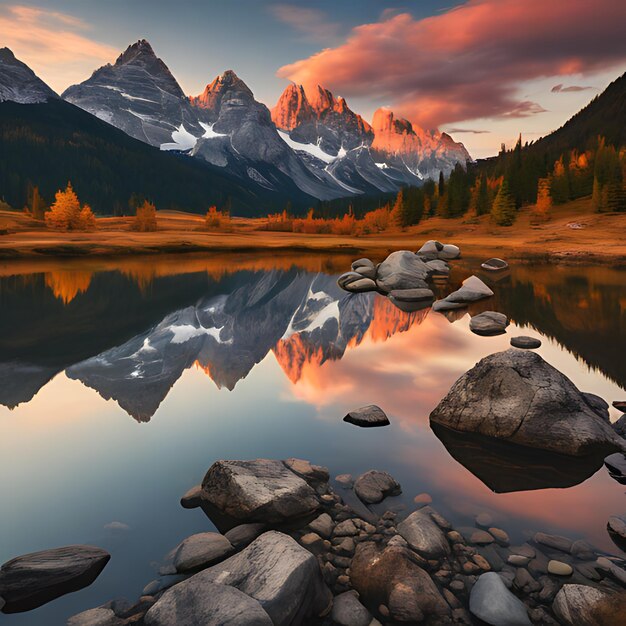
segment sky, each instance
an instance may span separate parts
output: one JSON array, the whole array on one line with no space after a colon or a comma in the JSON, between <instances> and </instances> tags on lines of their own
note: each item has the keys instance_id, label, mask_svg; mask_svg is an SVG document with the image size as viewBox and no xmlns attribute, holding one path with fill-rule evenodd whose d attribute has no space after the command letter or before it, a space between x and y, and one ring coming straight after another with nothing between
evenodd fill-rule
<instances>
[{"instance_id":1,"label":"sky","mask_svg":"<svg viewBox=\"0 0 626 626\"><path fill-rule=\"evenodd\" d=\"M523 0L318 0L314 2L257 0L39 0L20 3L0 1L0 46L7 46L57 92L87 78L99 66L113 61L129 44L146 37L189 95L197 95L217 75L231 68L251 87L257 99L272 107L287 84L322 85L347 99L349 106L369 121L377 107L384 106L424 128L441 128L466 145L474 159L495 154L503 142L510 146L520 133L528 142L556 129L626 70L626 2L619 0Z\"/></svg>"}]
</instances>

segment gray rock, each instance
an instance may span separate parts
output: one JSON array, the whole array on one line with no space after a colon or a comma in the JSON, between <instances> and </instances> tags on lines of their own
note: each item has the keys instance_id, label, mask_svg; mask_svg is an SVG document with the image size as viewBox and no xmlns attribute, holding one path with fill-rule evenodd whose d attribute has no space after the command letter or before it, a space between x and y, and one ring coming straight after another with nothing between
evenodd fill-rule
<instances>
[{"instance_id":1,"label":"gray rock","mask_svg":"<svg viewBox=\"0 0 626 626\"><path fill-rule=\"evenodd\" d=\"M327 513L323 513L314 520L309 524L309 528L314 532L318 534L323 538L327 539L331 536L333 529L333 521L331 517Z\"/></svg>"},{"instance_id":2,"label":"gray rock","mask_svg":"<svg viewBox=\"0 0 626 626\"><path fill-rule=\"evenodd\" d=\"M358 534L359 530L356 525L353 519L349 519L343 521L336 525L333 532L333 536L338 537L354 536Z\"/></svg>"},{"instance_id":3,"label":"gray rock","mask_svg":"<svg viewBox=\"0 0 626 626\"><path fill-rule=\"evenodd\" d=\"M470 594L469 607L471 613L491 626L530 626L531 624L526 608L522 602L508 590L499 575L493 572L487 572L480 576L473 587Z\"/></svg>"},{"instance_id":4,"label":"gray rock","mask_svg":"<svg viewBox=\"0 0 626 626\"><path fill-rule=\"evenodd\" d=\"M462 432L472 432L526 446L577 456L593 453L626 450L626 442L618 437L609 426L589 406L581 393L568 378L547 363L537 353L510 349L486 357L460 378L430 415L431 422Z\"/></svg>"},{"instance_id":5,"label":"gray rock","mask_svg":"<svg viewBox=\"0 0 626 626\"><path fill-rule=\"evenodd\" d=\"M389 299L394 302L406 302L410 303L417 302L429 302L434 299L434 295L431 289L404 289L391 291L388 295Z\"/></svg>"},{"instance_id":6,"label":"gray rock","mask_svg":"<svg viewBox=\"0 0 626 626\"><path fill-rule=\"evenodd\" d=\"M331 618L333 622L342 626L369 626L372 620L372 616L369 612L359 601L357 595L354 591L347 591L335 597L331 614Z\"/></svg>"},{"instance_id":7,"label":"gray rock","mask_svg":"<svg viewBox=\"0 0 626 626\"><path fill-rule=\"evenodd\" d=\"M507 563L511 564L517 567L525 567L529 562L531 558L524 556L516 554L510 554L507 559Z\"/></svg>"},{"instance_id":8,"label":"gray rock","mask_svg":"<svg viewBox=\"0 0 626 626\"><path fill-rule=\"evenodd\" d=\"M626 570L620 567L612 560L606 557L598 557L595 562L596 568L604 572L617 581L622 587L626 587Z\"/></svg>"},{"instance_id":9,"label":"gray rock","mask_svg":"<svg viewBox=\"0 0 626 626\"><path fill-rule=\"evenodd\" d=\"M13 613L31 610L65 594L79 590L93 583L109 561L110 556L106 551L96 547L84 545L73 545L22 555L4 563L0 569L0 594L5 602L3 613Z\"/></svg>"},{"instance_id":10,"label":"gray rock","mask_svg":"<svg viewBox=\"0 0 626 626\"><path fill-rule=\"evenodd\" d=\"M604 463L608 470L613 474L620 476L626 476L626 455L622 453L615 453L608 456L604 459Z\"/></svg>"},{"instance_id":11,"label":"gray rock","mask_svg":"<svg viewBox=\"0 0 626 626\"><path fill-rule=\"evenodd\" d=\"M286 459L288 460L283 461L286 467L310 484L315 487L329 482L329 473L328 468L318 465L312 464L307 460L292 458Z\"/></svg>"},{"instance_id":12,"label":"gray rock","mask_svg":"<svg viewBox=\"0 0 626 626\"><path fill-rule=\"evenodd\" d=\"M433 311L439 312L450 311L467 307L467 303L463 302L450 302L445 299L434 301L432 307ZM454 319L449 321L455 321Z\"/></svg>"},{"instance_id":13,"label":"gray rock","mask_svg":"<svg viewBox=\"0 0 626 626\"><path fill-rule=\"evenodd\" d=\"M183 540L176 549L174 557L174 565L178 573L187 573L199 570L214 564L222 560L234 552L234 548L226 537L220 534L212 532L206 532L193 535Z\"/></svg>"},{"instance_id":14,"label":"gray rock","mask_svg":"<svg viewBox=\"0 0 626 626\"><path fill-rule=\"evenodd\" d=\"M351 263L351 268L354 272L361 268L376 268L375 264L368 258L363 258L359 259Z\"/></svg>"},{"instance_id":15,"label":"gray rock","mask_svg":"<svg viewBox=\"0 0 626 626\"><path fill-rule=\"evenodd\" d=\"M566 553L570 552L573 542L568 538L562 536L546 534L547 533L537 532L533 537L534 541L547 546Z\"/></svg>"},{"instance_id":16,"label":"gray rock","mask_svg":"<svg viewBox=\"0 0 626 626\"><path fill-rule=\"evenodd\" d=\"M351 474L340 474L335 477L335 481L345 488L351 488L353 484L353 478Z\"/></svg>"},{"instance_id":17,"label":"gray rock","mask_svg":"<svg viewBox=\"0 0 626 626\"><path fill-rule=\"evenodd\" d=\"M359 499L366 504L371 504L381 502L386 496L395 496L401 494L401 486L389 473L371 470L357 477L354 486L354 490Z\"/></svg>"},{"instance_id":18,"label":"gray rock","mask_svg":"<svg viewBox=\"0 0 626 626\"><path fill-rule=\"evenodd\" d=\"M560 622L569 626L602 626L596 617L595 613L599 604L610 601L610 595L605 593L594 587L576 584L565 584L557 594L552 605L553 610Z\"/></svg>"},{"instance_id":19,"label":"gray rock","mask_svg":"<svg viewBox=\"0 0 626 626\"><path fill-rule=\"evenodd\" d=\"M613 541L621 550L626 551L626 522L622 517L612 516L608 518L607 529Z\"/></svg>"},{"instance_id":20,"label":"gray rock","mask_svg":"<svg viewBox=\"0 0 626 626\"><path fill-rule=\"evenodd\" d=\"M598 396L594 394L587 392L583 392L582 394L587 403L591 409L599 415L602 419L608 423L610 423L609 409L609 405L605 400Z\"/></svg>"},{"instance_id":21,"label":"gray rock","mask_svg":"<svg viewBox=\"0 0 626 626\"><path fill-rule=\"evenodd\" d=\"M561 561L555 560L550 560L548 564L548 573L553 575L562 576L570 576L573 572L573 568L567 563Z\"/></svg>"},{"instance_id":22,"label":"gray rock","mask_svg":"<svg viewBox=\"0 0 626 626\"><path fill-rule=\"evenodd\" d=\"M531 546L526 543L519 546L512 546L508 549L514 554L521 555L527 557L531 559L535 558L536 554L536 550Z\"/></svg>"},{"instance_id":23,"label":"gray rock","mask_svg":"<svg viewBox=\"0 0 626 626\"><path fill-rule=\"evenodd\" d=\"M354 270L355 271L363 276L363 277L375 280L377 273L377 268L374 265L370 266L363 266L359 267Z\"/></svg>"},{"instance_id":24,"label":"gray rock","mask_svg":"<svg viewBox=\"0 0 626 626\"><path fill-rule=\"evenodd\" d=\"M540 340L536 338L527 336L518 336L510 338L510 344L514 347L522 349L535 349L539 348L542 344Z\"/></svg>"},{"instance_id":25,"label":"gray rock","mask_svg":"<svg viewBox=\"0 0 626 626\"><path fill-rule=\"evenodd\" d=\"M188 575L178 574L180 575L174 575L162 576L150 582L143 588L142 595L147 595L152 596L181 582L189 577Z\"/></svg>"},{"instance_id":26,"label":"gray rock","mask_svg":"<svg viewBox=\"0 0 626 626\"><path fill-rule=\"evenodd\" d=\"M343 419L343 421L362 427L377 427L389 425L389 419L381 408L375 405L369 405L350 411Z\"/></svg>"},{"instance_id":27,"label":"gray rock","mask_svg":"<svg viewBox=\"0 0 626 626\"><path fill-rule=\"evenodd\" d=\"M203 498L212 504L222 513L240 521L278 523L287 521L313 513L319 508L320 504L313 488L302 478L286 467L282 461L261 459L246 461L223 460L215 462L208 471L203 482Z\"/></svg>"},{"instance_id":28,"label":"gray rock","mask_svg":"<svg viewBox=\"0 0 626 626\"><path fill-rule=\"evenodd\" d=\"M427 240L421 247L416 254L421 256L430 257L434 259L438 258L439 253L443 250L444 244L438 241L434 240Z\"/></svg>"},{"instance_id":29,"label":"gray rock","mask_svg":"<svg viewBox=\"0 0 626 626\"><path fill-rule=\"evenodd\" d=\"M373 291L377 290L377 282L370 278L366 277L363 277L358 280L353 281L349 282L343 286L343 289L352 293L361 293Z\"/></svg>"},{"instance_id":30,"label":"gray rock","mask_svg":"<svg viewBox=\"0 0 626 626\"><path fill-rule=\"evenodd\" d=\"M450 267L445 261L438 259L434 259L426 262L426 264L431 271L431 276L448 276L450 271Z\"/></svg>"},{"instance_id":31,"label":"gray rock","mask_svg":"<svg viewBox=\"0 0 626 626\"><path fill-rule=\"evenodd\" d=\"M195 576L184 583L179 584L168 591L149 609L144 619L145 626L196 626L200 624L217 624L225 626L273 626L273 621L257 600L233 587L208 581L195 580Z\"/></svg>"},{"instance_id":32,"label":"gray rock","mask_svg":"<svg viewBox=\"0 0 626 626\"><path fill-rule=\"evenodd\" d=\"M69 618L67 622L67 626L123 626L125 621L117 617L112 609L104 608L94 608L82 612Z\"/></svg>"},{"instance_id":33,"label":"gray rock","mask_svg":"<svg viewBox=\"0 0 626 626\"><path fill-rule=\"evenodd\" d=\"M507 316L501 313L492 311L487 311L471 317L469 329L476 334L484 336L490 336L504 334L509 323Z\"/></svg>"},{"instance_id":34,"label":"gray rock","mask_svg":"<svg viewBox=\"0 0 626 626\"><path fill-rule=\"evenodd\" d=\"M391 254L378 266L376 284L380 290L387 293L394 290L413 289L424 289L428 287L425 281L430 274L430 270L420 258L410 251L396 251Z\"/></svg>"},{"instance_id":35,"label":"gray rock","mask_svg":"<svg viewBox=\"0 0 626 626\"><path fill-rule=\"evenodd\" d=\"M202 485L196 485L188 490L181 498L180 503L182 507L188 509L192 509L200 506L202 495Z\"/></svg>"},{"instance_id":36,"label":"gray rock","mask_svg":"<svg viewBox=\"0 0 626 626\"><path fill-rule=\"evenodd\" d=\"M436 302L432 307L436 310L447 310L467 305L469 303L477 301L494 295L493 291L480 279L473 275L463 281L462 286L457 290L451 293L442 300Z\"/></svg>"},{"instance_id":37,"label":"gray rock","mask_svg":"<svg viewBox=\"0 0 626 626\"><path fill-rule=\"evenodd\" d=\"M451 244L444 244L443 249L439 251L439 258L445 260L452 260L460 258L461 254L460 248L455 245Z\"/></svg>"},{"instance_id":38,"label":"gray rock","mask_svg":"<svg viewBox=\"0 0 626 626\"><path fill-rule=\"evenodd\" d=\"M355 281L360 281L363 277L363 275L359 273L354 271L344 273L337 278L337 283L340 288L345 289L347 285Z\"/></svg>"},{"instance_id":39,"label":"gray rock","mask_svg":"<svg viewBox=\"0 0 626 626\"><path fill-rule=\"evenodd\" d=\"M429 514L420 509L414 512L398 525L398 532L407 542L411 548L423 556L430 559L438 559L450 553L450 547L445 535L441 528L435 523Z\"/></svg>"},{"instance_id":40,"label":"gray rock","mask_svg":"<svg viewBox=\"0 0 626 626\"><path fill-rule=\"evenodd\" d=\"M594 548L587 542L583 540L577 540L572 543L572 545L570 549L570 553L577 558L583 560L593 560L596 558Z\"/></svg>"},{"instance_id":41,"label":"gray rock","mask_svg":"<svg viewBox=\"0 0 626 626\"><path fill-rule=\"evenodd\" d=\"M488 271L501 271L509 268L509 264L502 259L494 257L489 259L481 264L481 268L482 268Z\"/></svg>"},{"instance_id":42,"label":"gray rock","mask_svg":"<svg viewBox=\"0 0 626 626\"><path fill-rule=\"evenodd\" d=\"M243 548L249 544L266 530L266 525L261 523L252 523L239 525L231 529L224 534L225 538L237 549Z\"/></svg>"},{"instance_id":43,"label":"gray rock","mask_svg":"<svg viewBox=\"0 0 626 626\"><path fill-rule=\"evenodd\" d=\"M617 421L612 424L612 427L617 434L622 438L626 438L626 414L623 414Z\"/></svg>"}]
</instances>

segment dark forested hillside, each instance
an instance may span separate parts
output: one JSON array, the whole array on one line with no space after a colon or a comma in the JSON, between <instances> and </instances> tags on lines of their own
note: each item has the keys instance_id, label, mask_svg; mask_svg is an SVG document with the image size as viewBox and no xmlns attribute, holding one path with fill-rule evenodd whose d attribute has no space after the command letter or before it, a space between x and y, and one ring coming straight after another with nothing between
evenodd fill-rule
<instances>
[{"instance_id":1,"label":"dark forested hillside","mask_svg":"<svg viewBox=\"0 0 626 626\"><path fill-rule=\"evenodd\" d=\"M51 202L56 191L70 180L82 201L88 203L98 214L127 213L131 195L149 198L160 209L177 209L203 214L211 204L240 215L256 215L283 208L289 199L296 208L305 208L317 202L296 189L286 189L279 193L267 190L251 182L245 184L215 167L183 155L164 152L138 141L88 113L62 100L50 100L46 103L34 104L0 103L0 198L19 209L27 203L29 191L35 185L47 203Z\"/></svg>"}]
</instances>

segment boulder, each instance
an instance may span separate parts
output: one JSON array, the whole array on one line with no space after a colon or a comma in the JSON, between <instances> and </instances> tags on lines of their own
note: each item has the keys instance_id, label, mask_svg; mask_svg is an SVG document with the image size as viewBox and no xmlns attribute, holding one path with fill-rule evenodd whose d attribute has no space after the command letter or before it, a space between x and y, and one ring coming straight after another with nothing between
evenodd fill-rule
<instances>
[{"instance_id":1,"label":"boulder","mask_svg":"<svg viewBox=\"0 0 626 626\"><path fill-rule=\"evenodd\" d=\"M439 259L446 260L452 260L460 258L461 254L460 248L453 244L444 244L442 250L440 250L438 255Z\"/></svg>"},{"instance_id":2,"label":"boulder","mask_svg":"<svg viewBox=\"0 0 626 626\"><path fill-rule=\"evenodd\" d=\"M344 273L337 278L337 283L340 288L345 289L348 284L352 282L360 280L363 278L362 274L358 273L354 271Z\"/></svg>"},{"instance_id":3,"label":"boulder","mask_svg":"<svg viewBox=\"0 0 626 626\"><path fill-rule=\"evenodd\" d=\"M606 422L610 424L609 407L608 403L602 398L594 394L587 392L582 392L583 397L591 409Z\"/></svg>"},{"instance_id":4,"label":"boulder","mask_svg":"<svg viewBox=\"0 0 626 626\"><path fill-rule=\"evenodd\" d=\"M407 542L410 547L421 555L428 559L438 559L450 553L450 547L445 535L441 528L436 524L428 513L421 509L414 512L399 524L397 528L399 533Z\"/></svg>"},{"instance_id":5,"label":"boulder","mask_svg":"<svg viewBox=\"0 0 626 626\"><path fill-rule=\"evenodd\" d=\"M409 303L420 302L431 302L434 298L433 291L427 288L425 289L402 289L389 292L388 297L393 302L405 302Z\"/></svg>"},{"instance_id":6,"label":"boulder","mask_svg":"<svg viewBox=\"0 0 626 626\"><path fill-rule=\"evenodd\" d=\"M358 280L354 280L344 285L343 289L352 293L361 293L373 291L377 290L377 284L372 278L366 277L362 277Z\"/></svg>"},{"instance_id":7,"label":"boulder","mask_svg":"<svg viewBox=\"0 0 626 626\"><path fill-rule=\"evenodd\" d=\"M236 526L228 531L224 534L225 538L237 549L243 548L248 545L261 534L266 530L266 525L261 523L251 523L249 524L243 524Z\"/></svg>"},{"instance_id":8,"label":"boulder","mask_svg":"<svg viewBox=\"0 0 626 626\"><path fill-rule=\"evenodd\" d=\"M356 271L362 268L375 268L376 267L373 261L368 258L362 258L354 261L351 265L351 270Z\"/></svg>"},{"instance_id":9,"label":"boulder","mask_svg":"<svg viewBox=\"0 0 626 626\"><path fill-rule=\"evenodd\" d=\"M510 349L486 357L456 381L447 395L430 415L431 424L438 424L456 431L476 433L528 447L542 449L573 456L580 456L626 450L626 441L618 437L609 425L590 408L584 396L567 377L547 363L535 352Z\"/></svg>"},{"instance_id":10,"label":"boulder","mask_svg":"<svg viewBox=\"0 0 626 626\"><path fill-rule=\"evenodd\" d=\"M201 505L202 489L202 485L196 485L188 490L181 498L180 503L183 508L190 509L196 508Z\"/></svg>"},{"instance_id":11,"label":"boulder","mask_svg":"<svg viewBox=\"0 0 626 626\"><path fill-rule=\"evenodd\" d=\"M322 615L329 610L332 597L324 582L316 557L289 536L276 531L269 531L259 537L241 552L214 566L204 570L165 592L147 615L160 614L161 606L167 607L168 617L177 618L175 611L181 611L184 616L189 615L190 606L226 607L227 602L212 603L213 583L235 588L257 601L276 626L304 623L307 619ZM180 621L173 619L169 621L147 621L147 625L223 623L216 620Z\"/></svg>"},{"instance_id":12,"label":"boulder","mask_svg":"<svg viewBox=\"0 0 626 626\"><path fill-rule=\"evenodd\" d=\"M360 266L353 271L355 271L363 276L363 277L375 280L377 272L376 268L372 263L372 266Z\"/></svg>"},{"instance_id":13,"label":"boulder","mask_svg":"<svg viewBox=\"0 0 626 626\"><path fill-rule=\"evenodd\" d=\"M426 262L426 264L431 272L431 276L448 276L450 271L450 267L445 261L438 259L434 259Z\"/></svg>"},{"instance_id":14,"label":"boulder","mask_svg":"<svg viewBox=\"0 0 626 626\"><path fill-rule=\"evenodd\" d=\"M626 414L624 414L615 422L611 425L614 431L622 438L626 438Z\"/></svg>"},{"instance_id":15,"label":"boulder","mask_svg":"<svg viewBox=\"0 0 626 626\"><path fill-rule=\"evenodd\" d=\"M533 337L525 336L518 336L510 338L510 344L514 347L522 349L536 349L540 347L543 343L538 339Z\"/></svg>"},{"instance_id":16,"label":"boulder","mask_svg":"<svg viewBox=\"0 0 626 626\"><path fill-rule=\"evenodd\" d=\"M428 288L426 281L430 273L430 269L426 265L420 258L410 251L397 251L390 254L378 267L376 281L378 288L385 293L395 290L421 288Z\"/></svg>"},{"instance_id":17,"label":"boulder","mask_svg":"<svg viewBox=\"0 0 626 626\"><path fill-rule=\"evenodd\" d=\"M126 622L115 615L114 611L108 608L99 607L87 610L73 616L67 620L67 626L123 626Z\"/></svg>"},{"instance_id":18,"label":"boulder","mask_svg":"<svg viewBox=\"0 0 626 626\"><path fill-rule=\"evenodd\" d=\"M357 595L354 591L347 591L335 597L331 614L331 618L334 623L343 626L369 626L372 620L372 616L368 610L359 602Z\"/></svg>"},{"instance_id":19,"label":"boulder","mask_svg":"<svg viewBox=\"0 0 626 626\"><path fill-rule=\"evenodd\" d=\"M79 590L93 583L109 561L110 555L106 551L96 547L84 545L71 545L69 546L32 553L17 557L3 564L0 570L0 596L6 602L2 610L5 614L32 610L65 594Z\"/></svg>"},{"instance_id":20,"label":"boulder","mask_svg":"<svg viewBox=\"0 0 626 626\"><path fill-rule=\"evenodd\" d=\"M485 336L491 336L504 334L509 323L507 316L501 313L492 311L487 311L476 315L471 318L469 327L471 331L478 335Z\"/></svg>"},{"instance_id":21,"label":"boulder","mask_svg":"<svg viewBox=\"0 0 626 626\"><path fill-rule=\"evenodd\" d=\"M489 259L481 264L481 268L482 268L488 271L502 271L508 269L509 265L507 262L502 259L494 257Z\"/></svg>"},{"instance_id":22,"label":"boulder","mask_svg":"<svg viewBox=\"0 0 626 626\"><path fill-rule=\"evenodd\" d=\"M313 464L307 460L292 458L290 458L284 461L285 466L314 487L328 483L329 479L329 472L327 467Z\"/></svg>"},{"instance_id":23,"label":"boulder","mask_svg":"<svg viewBox=\"0 0 626 626\"><path fill-rule=\"evenodd\" d=\"M424 617L432 619L432 623L439 623L437 619L450 614L450 609L430 577L420 566L420 559L406 547L390 545L384 548L373 542L363 542L358 544L350 569L350 581L353 587L359 594L360 600L368 607L374 610L381 605L388 607L392 620L403 622L412 622L421 621Z\"/></svg>"},{"instance_id":24,"label":"boulder","mask_svg":"<svg viewBox=\"0 0 626 626\"><path fill-rule=\"evenodd\" d=\"M331 517L327 513L323 513L315 519L309 524L309 528L320 536L325 539L329 539L333 531L333 521Z\"/></svg>"},{"instance_id":25,"label":"boulder","mask_svg":"<svg viewBox=\"0 0 626 626\"><path fill-rule=\"evenodd\" d=\"M434 240L427 240L416 253L417 255L428 258L437 259L439 254L444 248L444 244L438 241Z\"/></svg>"},{"instance_id":26,"label":"boulder","mask_svg":"<svg viewBox=\"0 0 626 626\"><path fill-rule=\"evenodd\" d=\"M320 505L314 489L302 478L288 468L283 462L278 460L257 459L248 461L222 460L215 462L209 469L203 481L203 500L212 504L221 513L239 521L248 522L279 523L308 515L316 511Z\"/></svg>"},{"instance_id":27,"label":"boulder","mask_svg":"<svg viewBox=\"0 0 626 626\"><path fill-rule=\"evenodd\" d=\"M437 301L444 303L450 308L454 308L454 305L465 305L494 295L494 292L478 277L473 275L463 281L461 287L444 298L443 301Z\"/></svg>"},{"instance_id":28,"label":"boulder","mask_svg":"<svg viewBox=\"0 0 626 626\"><path fill-rule=\"evenodd\" d=\"M357 477L354 486L354 490L359 499L366 504L371 504L381 502L386 496L395 496L401 494L401 486L389 473L371 470Z\"/></svg>"},{"instance_id":29,"label":"boulder","mask_svg":"<svg viewBox=\"0 0 626 626\"><path fill-rule=\"evenodd\" d=\"M494 572L488 572L481 575L472 588L469 601L469 610L475 616L492 626L532 626L526 607L506 586L500 576Z\"/></svg>"},{"instance_id":30,"label":"boulder","mask_svg":"<svg viewBox=\"0 0 626 626\"><path fill-rule=\"evenodd\" d=\"M224 536L218 533L210 532L205 532L192 535L183 540L176 549L174 557L174 565L178 573L187 573L197 571L214 564L222 560L234 552L234 548L228 539Z\"/></svg>"},{"instance_id":31,"label":"boulder","mask_svg":"<svg viewBox=\"0 0 626 626\"><path fill-rule=\"evenodd\" d=\"M626 522L622 517L616 516L612 516L608 518L607 526L607 530L612 540L621 550L626 552Z\"/></svg>"},{"instance_id":32,"label":"boulder","mask_svg":"<svg viewBox=\"0 0 626 626\"><path fill-rule=\"evenodd\" d=\"M160 592L165 590L187 579L189 575L178 574L176 575L172 575L162 576L150 582L143 588L142 595L147 596L153 596Z\"/></svg>"},{"instance_id":33,"label":"boulder","mask_svg":"<svg viewBox=\"0 0 626 626\"><path fill-rule=\"evenodd\" d=\"M200 624L218 624L222 626L273 626L272 620L259 601L231 586L205 581L194 580L196 576L170 589L149 609L142 622L147 626L196 626Z\"/></svg>"},{"instance_id":34,"label":"boulder","mask_svg":"<svg viewBox=\"0 0 626 626\"><path fill-rule=\"evenodd\" d=\"M379 427L389 425L389 420L384 411L375 405L369 405L350 411L343 419L343 421L362 427Z\"/></svg>"},{"instance_id":35,"label":"boulder","mask_svg":"<svg viewBox=\"0 0 626 626\"><path fill-rule=\"evenodd\" d=\"M557 593L552 605L552 609L561 623L570 626L602 626L602 622L597 619L596 611L600 605L610 601L611 596L594 587L576 584L565 584Z\"/></svg>"}]
</instances>

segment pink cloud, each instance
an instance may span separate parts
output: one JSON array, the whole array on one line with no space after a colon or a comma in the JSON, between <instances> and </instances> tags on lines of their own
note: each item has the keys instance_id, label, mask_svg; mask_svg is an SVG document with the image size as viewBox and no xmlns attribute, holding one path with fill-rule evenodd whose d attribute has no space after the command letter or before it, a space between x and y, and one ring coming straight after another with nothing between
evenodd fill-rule
<instances>
[{"instance_id":1,"label":"pink cloud","mask_svg":"<svg viewBox=\"0 0 626 626\"><path fill-rule=\"evenodd\" d=\"M90 39L82 33L91 27L83 20L74 16L41 8L13 5L0 8L0 32L2 32L2 45L10 48L19 59L26 63L45 81L57 91L61 91L70 84L84 79L92 72L95 66L115 59L118 53L113 47Z\"/></svg>"},{"instance_id":2,"label":"pink cloud","mask_svg":"<svg viewBox=\"0 0 626 626\"><path fill-rule=\"evenodd\" d=\"M626 62L626 40L623 36L623 26L626 21L626 3L610 0L577 0L546 2L542 0L470 0L466 4L442 14L418 20L407 14L385 14L380 21L354 28L345 43L280 68L277 75L305 85L323 84L330 89L340 89L343 95L355 97L372 96L390 101L398 112L427 127L481 117L522 117L539 113L545 110L539 104L517 97L519 83L539 78L602 71Z\"/></svg>"}]
</instances>

